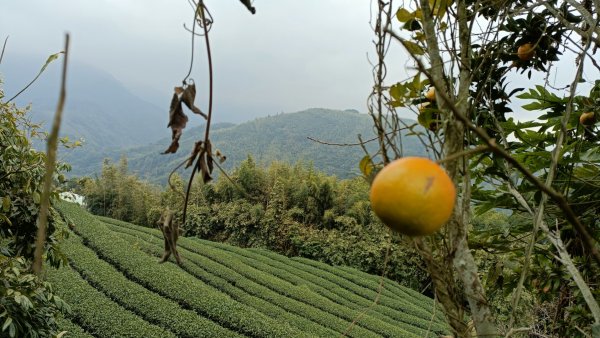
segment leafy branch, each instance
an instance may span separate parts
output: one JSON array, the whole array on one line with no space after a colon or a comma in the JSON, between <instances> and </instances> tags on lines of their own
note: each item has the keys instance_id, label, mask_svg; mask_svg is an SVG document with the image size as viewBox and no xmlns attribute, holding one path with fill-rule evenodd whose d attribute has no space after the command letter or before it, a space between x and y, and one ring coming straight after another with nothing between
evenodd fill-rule
<instances>
[{"instance_id":1,"label":"leafy branch","mask_svg":"<svg viewBox=\"0 0 600 338\"><path fill-rule=\"evenodd\" d=\"M497 144L495 140L489 136L483 128L477 126L463 114L458 109L454 103L443 90L445 85L430 75L422 61L415 54L410 54L413 59L417 64L420 71L424 73L429 79L436 89L436 93L444 102L456 118L465 126L476 134L482 141L488 145L490 151L502 157L516 169L523 174L526 179L551 198L559 207L564 212L567 219L582 237L584 244L596 261L600 266L600 252L597 247L596 241L590 234L590 230L582 223L569 204L564 195L557 191L540 180L521 163L517 160L505 149ZM391 30L386 30L392 37L404 45L404 39Z\"/></svg>"}]
</instances>

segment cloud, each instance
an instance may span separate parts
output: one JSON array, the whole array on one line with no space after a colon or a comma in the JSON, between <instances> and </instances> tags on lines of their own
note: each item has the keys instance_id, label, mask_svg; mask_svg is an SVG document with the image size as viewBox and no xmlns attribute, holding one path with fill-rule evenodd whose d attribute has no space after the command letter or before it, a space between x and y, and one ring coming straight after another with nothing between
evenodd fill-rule
<instances>
[{"instance_id":1,"label":"cloud","mask_svg":"<svg viewBox=\"0 0 600 338\"><path fill-rule=\"evenodd\" d=\"M365 111L366 98L372 86L371 70L367 60L367 53L373 54L372 35L369 25L369 2L340 0L300 1L255 1L256 15L252 15L236 0L214 0L206 2L215 20L210 36L214 59L215 79L215 107L225 108L232 119L244 120L256 116L304 109L309 107L352 108ZM190 28L193 12L186 1L149 0L142 2L130 0L102 0L94 1L64 0L11 1L4 4L0 19L0 32L11 35L7 52L42 54L47 55L62 48L64 31L72 34L72 58L107 71L142 96L146 95L156 103L169 100L173 86L178 85L188 70L190 58L190 34L183 29L184 22ZM196 38L193 76L198 86L200 103L206 100L207 74L204 41Z\"/></svg>"}]
</instances>

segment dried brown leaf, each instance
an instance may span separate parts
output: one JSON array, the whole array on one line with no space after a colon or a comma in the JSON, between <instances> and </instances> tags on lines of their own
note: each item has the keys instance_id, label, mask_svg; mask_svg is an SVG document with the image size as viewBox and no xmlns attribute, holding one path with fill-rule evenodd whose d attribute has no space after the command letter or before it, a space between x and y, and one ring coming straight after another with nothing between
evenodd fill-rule
<instances>
[{"instance_id":1,"label":"dried brown leaf","mask_svg":"<svg viewBox=\"0 0 600 338\"><path fill-rule=\"evenodd\" d=\"M193 112L202 116L207 120L207 116L197 107L194 104L196 93L195 83L191 83L184 89L182 94L181 101Z\"/></svg>"},{"instance_id":2,"label":"dried brown leaf","mask_svg":"<svg viewBox=\"0 0 600 338\"><path fill-rule=\"evenodd\" d=\"M204 151L200 154L200 158L198 160L198 168L201 173L202 173L203 183L207 183L213 179L210 175L206 161L205 153Z\"/></svg>"},{"instance_id":3,"label":"dried brown leaf","mask_svg":"<svg viewBox=\"0 0 600 338\"><path fill-rule=\"evenodd\" d=\"M199 141L197 142L196 142L191 154L191 155L185 167L185 169L186 169L193 165L194 162L203 148L203 141Z\"/></svg>"},{"instance_id":4,"label":"dried brown leaf","mask_svg":"<svg viewBox=\"0 0 600 338\"><path fill-rule=\"evenodd\" d=\"M179 138L181 137L183 130L186 126L188 118L183 112L182 105L177 93L174 93L171 103L170 107L169 118L169 123L167 127L170 127L172 130L172 143L168 148L163 154L171 153L175 153L178 149L179 145Z\"/></svg>"},{"instance_id":5,"label":"dried brown leaf","mask_svg":"<svg viewBox=\"0 0 600 338\"><path fill-rule=\"evenodd\" d=\"M249 0L240 0L242 4L244 4L249 11L253 14L257 13L256 12L255 6L254 8Z\"/></svg>"},{"instance_id":6,"label":"dried brown leaf","mask_svg":"<svg viewBox=\"0 0 600 338\"><path fill-rule=\"evenodd\" d=\"M226 156L222 154L220 150L217 149L214 155L218 158L219 162L219 163L223 163L226 159Z\"/></svg>"}]
</instances>

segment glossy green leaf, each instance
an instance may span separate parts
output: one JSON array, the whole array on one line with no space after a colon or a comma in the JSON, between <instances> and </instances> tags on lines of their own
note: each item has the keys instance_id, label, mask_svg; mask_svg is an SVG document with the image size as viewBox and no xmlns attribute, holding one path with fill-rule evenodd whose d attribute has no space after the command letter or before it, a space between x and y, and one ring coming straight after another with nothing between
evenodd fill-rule
<instances>
[{"instance_id":1,"label":"glossy green leaf","mask_svg":"<svg viewBox=\"0 0 600 338\"><path fill-rule=\"evenodd\" d=\"M404 23L414 18L414 13L412 13L404 8L400 7L396 13L396 16L399 21Z\"/></svg>"}]
</instances>

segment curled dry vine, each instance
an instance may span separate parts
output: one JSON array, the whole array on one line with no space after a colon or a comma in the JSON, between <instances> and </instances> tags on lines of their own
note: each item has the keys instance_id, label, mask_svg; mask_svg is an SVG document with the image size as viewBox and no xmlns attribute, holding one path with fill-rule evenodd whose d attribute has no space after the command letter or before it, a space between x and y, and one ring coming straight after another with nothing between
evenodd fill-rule
<instances>
[{"instance_id":1,"label":"curled dry vine","mask_svg":"<svg viewBox=\"0 0 600 338\"><path fill-rule=\"evenodd\" d=\"M209 36L214 20L203 0L188 0L194 10L193 25L191 30L184 25L185 29L191 33L191 50L190 66L188 72L182 81L182 86L176 86L171 100L168 126L172 131L172 139L170 145L162 154L176 153L179 148L179 141L181 137L189 119L183 110L183 104L195 114L199 115L206 120L205 130L203 140L196 141L189 157L173 169L169 176L168 182L171 189L180 195L183 200L183 209L182 224L186 223L188 201L195 174L200 172L204 185L212 180L212 173L215 165L222 170L214 158L216 157L219 162L223 162L227 158L217 150L213 154L213 148L210 139L210 130L213 113L213 90L214 86L213 63ZM194 80L190 78L193 69L194 61L195 39L198 35L204 38L208 67L208 106L206 114L196 106L195 100L196 96L196 86ZM173 174L185 164L185 169L192 167L192 171L186 187L185 195L178 191L171 181ZM241 0L242 4L253 14L257 11L248 0ZM203 32L199 34L195 32L197 26L201 28Z\"/></svg>"}]
</instances>

